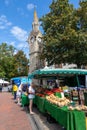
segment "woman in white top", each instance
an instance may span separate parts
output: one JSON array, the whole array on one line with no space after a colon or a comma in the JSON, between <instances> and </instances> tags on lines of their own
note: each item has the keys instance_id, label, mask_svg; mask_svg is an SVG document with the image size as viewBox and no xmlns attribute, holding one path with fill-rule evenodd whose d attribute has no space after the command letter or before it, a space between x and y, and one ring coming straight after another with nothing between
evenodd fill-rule
<instances>
[{"instance_id":1,"label":"woman in white top","mask_svg":"<svg viewBox=\"0 0 87 130\"><path fill-rule=\"evenodd\" d=\"M29 88L29 92L28 96L29 100L29 106L30 114L34 114L34 112L32 110L33 104L33 100L35 97L35 88L34 90L35 86L34 83L31 83L30 87Z\"/></svg>"}]
</instances>

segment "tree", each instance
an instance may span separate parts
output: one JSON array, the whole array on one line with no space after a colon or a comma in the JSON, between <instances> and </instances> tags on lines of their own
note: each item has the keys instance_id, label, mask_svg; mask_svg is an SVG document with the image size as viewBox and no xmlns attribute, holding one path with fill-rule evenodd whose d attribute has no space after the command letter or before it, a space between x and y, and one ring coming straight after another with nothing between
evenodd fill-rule
<instances>
[{"instance_id":1,"label":"tree","mask_svg":"<svg viewBox=\"0 0 87 130\"><path fill-rule=\"evenodd\" d=\"M10 46L5 43L2 43L0 46L0 78L6 78L11 79L9 78L20 76L24 76L28 75L28 60L25 55L23 51L19 50L16 55L15 52L14 54L16 48L14 48L14 47L10 45Z\"/></svg>"},{"instance_id":2,"label":"tree","mask_svg":"<svg viewBox=\"0 0 87 130\"><path fill-rule=\"evenodd\" d=\"M83 0L81 1L80 2L80 7L76 10L75 15L75 16L77 19L75 25L76 23L76 30L75 28L76 34L76 42L74 44L75 49L73 49L74 51L74 58L73 56L74 63L75 63L79 66L77 67L81 67L81 65L87 65L87 59L86 61L87 57L87 12L86 14L87 10L87 1Z\"/></svg>"},{"instance_id":3,"label":"tree","mask_svg":"<svg viewBox=\"0 0 87 130\"><path fill-rule=\"evenodd\" d=\"M79 9L74 9L73 5L69 4L69 1L67 0L62 0L64 1L58 0L53 0L52 4L50 6L50 12L44 16L40 19L42 22L42 26L44 31L43 40L44 38L44 43L43 48L42 57L47 59L49 65L50 65L54 63L58 64L63 63L75 63L79 68L82 64L83 65L87 64L87 53L86 55L87 47L87 42L86 35L83 34L86 32L82 31L84 27L85 25L86 26L87 22L85 22L85 20L87 20L84 15L84 25L84 26L80 27L82 23L81 19L82 6L80 7L80 11L79 13ZM82 2L79 4L83 5ZM87 31L87 28L84 30Z\"/></svg>"},{"instance_id":4,"label":"tree","mask_svg":"<svg viewBox=\"0 0 87 130\"><path fill-rule=\"evenodd\" d=\"M3 77L6 78L10 79L12 75L13 76L15 74L12 74L12 70L14 69L13 62L14 58L13 60L13 56L15 48L12 46L10 45L9 47L6 43L2 43L0 46L0 63L1 67L0 67L2 71L2 73L0 70L0 74L3 79ZM12 67L11 68L11 66L12 66Z\"/></svg>"},{"instance_id":5,"label":"tree","mask_svg":"<svg viewBox=\"0 0 87 130\"><path fill-rule=\"evenodd\" d=\"M5 73L3 68L0 64L0 78L5 77Z\"/></svg>"},{"instance_id":6,"label":"tree","mask_svg":"<svg viewBox=\"0 0 87 130\"><path fill-rule=\"evenodd\" d=\"M79 18L79 26L80 24L79 28L83 30L83 31L87 33L87 0L83 0L81 1L80 2L80 6L77 10L77 15Z\"/></svg>"},{"instance_id":7,"label":"tree","mask_svg":"<svg viewBox=\"0 0 87 130\"><path fill-rule=\"evenodd\" d=\"M16 75L20 76L24 76L28 75L28 65L29 61L26 57L26 56L22 50L19 50L17 54L15 56L14 54L15 61Z\"/></svg>"}]
</instances>

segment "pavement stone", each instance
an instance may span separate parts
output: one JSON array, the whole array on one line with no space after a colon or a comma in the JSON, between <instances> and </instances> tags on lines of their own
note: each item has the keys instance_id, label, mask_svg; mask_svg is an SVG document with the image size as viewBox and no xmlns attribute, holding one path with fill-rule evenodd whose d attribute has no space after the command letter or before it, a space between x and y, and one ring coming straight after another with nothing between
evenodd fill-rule
<instances>
[{"instance_id":1,"label":"pavement stone","mask_svg":"<svg viewBox=\"0 0 87 130\"><path fill-rule=\"evenodd\" d=\"M57 123L52 117L51 119L53 120L49 121L51 122L47 121L47 114L43 114L39 111L37 107L34 107L33 110L35 113L32 118L34 118L34 120L38 126L39 130L62 130L62 127L59 123L58 125L58 121ZM29 116L30 116L30 115L29 114ZM65 130L65 129L64 128L64 130Z\"/></svg>"},{"instance_id":2,"label":"pavement stone","mask_svg":"<svg viewBox=\"0 0 87 130\"><path fill-rule=\"evenodd\" d=\"M0 130L62 130L62 128L58 123L54 121L53 123L49 123L47 120L46 115L45 115L40 112L39 112L38 108L34 106L33 109L35 113L34 115L30 115L28 110L27 107L22 107L16 104L18 103L14 102L13 96L12 93L6 92L1 92L0 95Z\"/></svg>"},{"instance_id":3,"label":"pavement stone","mask_svg":"<svg viewBox=\"0 0 87 130\"><path fill-rule=\"evenodd\" d=\"M3 92L5 93L1 92L0 95L0 130L32 130L32 127L29 121L29 117L28 119L26 112L25 114L25 111L23 111L22 107L19 106L15 103L13 99L13 95L11 93Z\"/></svg>"}]
</instances>

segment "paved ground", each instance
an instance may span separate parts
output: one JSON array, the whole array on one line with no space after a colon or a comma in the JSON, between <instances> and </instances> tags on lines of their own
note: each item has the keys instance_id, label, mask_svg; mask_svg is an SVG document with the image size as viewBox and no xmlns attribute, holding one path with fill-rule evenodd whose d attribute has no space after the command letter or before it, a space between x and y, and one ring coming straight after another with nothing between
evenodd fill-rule
<instances>
[{"instance_id":1,"label":"paved ground","mask_svg":"<svg viewBox=\"0 0 87 130\"><path fill-rule=\"evenodd\" d=\"M30 125L29 118L28 119L27 114L24 113L26 112L21 109L23 108L21 108L15 103L14 102L13 97L11 93L1 92L0 95L0 130L32 130L31 123Z\"/></svg>"},{"instance_id":2,"label":"paved ground","mask_svg":"<svg viewBox=\"0 0 87 130\"><path fill-rule=\"evenodd\" d=\"M39 110L35 107L34 106L34 110L35 114L34 115L30 115L29 112L25 106L24 108L19 106L15 103L13 99L13 95L11 93L7 92L1 92L0 95L0 130L62 130L62 127L57 123L54 121L50 123L47 120L46 115L44 115L38 111Z\"/></svg>"},{"instance_id":3,"label":"paved ground","mask_svg":"<svg viewBox=\"0 0 87 130\"><path fill-rule=\"evenodd\" d=\"M64 128L57 123L59 122L56 122L53 118L52 120L52 116L49 121L49 123L47 119L47 114L42 114L42 113L38 111L38 109L34 107L35 116L34 114L32 118L35 120L35 121L39 128L39 130L64 130L66 129L62 129ZM30 116L30 118L31 118L31 117Z\"/></svg>"}]
</instances>

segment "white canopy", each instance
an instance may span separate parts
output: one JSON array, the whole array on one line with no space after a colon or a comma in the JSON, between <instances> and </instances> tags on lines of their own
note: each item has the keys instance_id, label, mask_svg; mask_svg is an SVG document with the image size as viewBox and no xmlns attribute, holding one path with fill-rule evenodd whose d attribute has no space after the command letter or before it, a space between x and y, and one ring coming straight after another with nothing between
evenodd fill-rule
<instances>
[{"instance_id":1,"label":"white canopy","mask_svg":"<svg viewBox=\"0 0 87 130\"><path fill-rule=\"evenodd\" d=\"M4 80L0 79L0 84L9 84L9 82Z\"/></svg>"}]
</instances>

